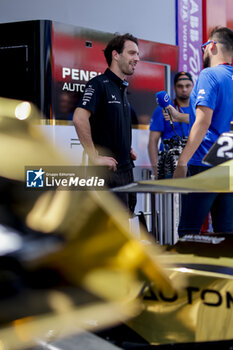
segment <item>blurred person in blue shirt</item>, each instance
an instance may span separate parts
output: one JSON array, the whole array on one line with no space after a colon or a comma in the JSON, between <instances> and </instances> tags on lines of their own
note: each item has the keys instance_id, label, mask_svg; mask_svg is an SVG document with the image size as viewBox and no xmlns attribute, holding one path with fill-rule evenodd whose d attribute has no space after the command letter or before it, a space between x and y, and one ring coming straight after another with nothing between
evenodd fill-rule
<instances>
[{"instance_id":1,"label":"blurred person in blue shirt","mask_svg":"<svg viewBox=\"0 0 233 350\"><path fill-rule=\"evenodd\" d=\"M172 106L180 113L177 113L177 121L173 121L173 127L171 126L168 115L165 114L162 108L158 106L153 113L150 125L150 132L148 146L148 151L150 160L155 178L157 178L158 162L158 152L164 150L164 140L169 140L178 135L180 138L184 138L188 136L189 130L189 115L190 111L189 100L191 92L193 88L193 82L191 74L187 72L178 72L174 78L174 84L175 98L172 103Z\"/></svg>"}]
</instances>

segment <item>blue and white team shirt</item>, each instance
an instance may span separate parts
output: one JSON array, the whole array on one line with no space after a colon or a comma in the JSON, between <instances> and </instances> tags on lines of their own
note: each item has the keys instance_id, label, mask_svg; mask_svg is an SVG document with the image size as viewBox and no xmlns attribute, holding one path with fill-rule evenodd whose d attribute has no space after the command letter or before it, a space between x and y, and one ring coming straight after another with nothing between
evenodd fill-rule
<instances>
[{"instance_id":1,"label":"blue and white team shirt","mask_svg":"<svg viewBox=\"0 0 233 350\"><path fill-rule=\"evenodd\" d=\"M190 104L191 108L190 119L190 130L195 120L196 110L196 106L203 106L208 107L213 110L212 120L209 128L204 138L199 147L190 160L188 164L205 166L203 165L202 160L211 147L222 133L230 131L230 122L233 121L233 67L230 65L222 64L217 66L208 68L202 70L194 87L190 97Z\"/></svg>"}]
</instances>

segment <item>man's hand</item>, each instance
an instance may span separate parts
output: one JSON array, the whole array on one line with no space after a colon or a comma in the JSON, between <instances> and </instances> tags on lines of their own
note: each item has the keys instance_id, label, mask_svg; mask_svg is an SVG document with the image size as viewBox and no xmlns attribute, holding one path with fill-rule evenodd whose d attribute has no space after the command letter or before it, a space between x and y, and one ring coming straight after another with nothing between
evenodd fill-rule
<instances>
[{"instance_id":1,"label":"man's hand","mask_svg":"<svg viewBox=\"0 0 233 350\"><path fill-rule=\"evenodd\" d=\"M173 122L177 122L179 117L179 113L173 106L169 105L165 110L163 107L163 115L165 120L170 121L170 116L171 116ZM169 113L166 112L166 110L170 112ZM170 115L168 114L170 113Z\"/></svg>"},{"instance_id":2,"label":"man's hand","mask_svg":"<svg viewBox=\"0 0 233 350\"><path fill-rule=\"evenodd\" d=\"M173 178L183 178L187 176L187 169L188 169L187 165L185 166L186 165L182 166L178 165L177 166L173 175Z\"/></svg>"},{"instance_id":3,"label":"man's hand","mask_svg":"<svg viewBox=\"0 0 233 350\"><path fill-rule=\"evenodd\" d=\"M112 157L104 156L98 156L100 155L96 156L93 160L93 163L94 161L95 165L98 165L107 166L109 169L110 170L116 171L117 170L117 166L118 162Z\"/></svg>"},{"instance_id":4,"label":"man's hand","mask_svg":"<svg viewBox=\"0 0 233 350\"><path fill-rule=\"evenodd\" d=\"M131 147L130 154L132 160L136 160L137 159L137 155L133 149Z\"/></svg>"},{"instance_id":5,"label":"man's hand","mask_svg":"<svg viewBox=\"0 0 233 350\"><path fill-rule=\"evenodd\" d=\"M183 122L188 124L189 122L189 114L185 113L181 113L175 109L172 105L167 106L165 111L165 109L163 109L163 114L164 118L166 121L170 121L170 117L171 116L172 121L175 122ZM170 114L170 115L166 112L166 110L168 110Z\"/></svg>"}]
</instances>

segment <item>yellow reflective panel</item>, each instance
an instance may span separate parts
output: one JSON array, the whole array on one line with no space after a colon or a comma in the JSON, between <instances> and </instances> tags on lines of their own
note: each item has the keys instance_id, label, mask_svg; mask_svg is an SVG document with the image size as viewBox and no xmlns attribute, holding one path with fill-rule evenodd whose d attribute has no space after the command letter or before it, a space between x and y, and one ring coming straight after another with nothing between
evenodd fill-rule
<instances>
[{"instance_id":1,"label":"yellow reflective panel","mask_svg":"<svg viewBox=\"0 0 233 350\"><path fill-rule=\"evenodd\" d=\"M94 272L99 276L109 277L108 289L104 277L99 279L105 286L102 291L103 295L115 300L117 293L122 297L122 291L127 289L124 282L119 283L119 278L128 282L128 290L133 289L133 279L135 283L135 296L138 290L138 283L148 279L153 281L162 288L173 288L163 268L158 255L161 254L161 250L152 241L150 246L144 245L130 233L128 218L120 204L112 194L107 191L53 191L41 195L27 216L26 221L28 226L36 230L40 229L46 233L57 232L65 237L66 243L58 252L50 255L39 263L58 268L66 278L76 285L83 283L90 286L90 281L99 280L94 277ZM93 282L92 293L96 287L100 293L100 287ZM124 297L128 299L129 295L124 292Z\"/></svg>"},{"instance_id":2,"label":"yellow reflective panel","mask_svg":"<svg viewBox=\"0 0 233 350\"><path fill-rule=\"evenodd\" d=\"M184 288L172 293L166 291L162 291L153 284L145 285L142 295L142 300L144 305L144 309L141 314L127 322L131 328L152 344L160 344L215 341L233 339L233 262L233 258L219 257L209 257L193 255L173 254L168 254L163 257L167 262L171 262L179 267L168 267L170 279L174 282L181 275L186 277L187 284Z\"/></svg>"},{"instance_id":3,"label":"yellow reflective panel","mask_svg":"<svg viewBox=\"0 0 233 350\"><path fill-rule=\"evenodd\" d=\"M207 170L203 172L193 176L185 178L154 180L139 181L138 184L143 186L144 184L146 192L210 192L233 192L233 160L229 160L217 166Z\"/></svg>"}]
</instances>

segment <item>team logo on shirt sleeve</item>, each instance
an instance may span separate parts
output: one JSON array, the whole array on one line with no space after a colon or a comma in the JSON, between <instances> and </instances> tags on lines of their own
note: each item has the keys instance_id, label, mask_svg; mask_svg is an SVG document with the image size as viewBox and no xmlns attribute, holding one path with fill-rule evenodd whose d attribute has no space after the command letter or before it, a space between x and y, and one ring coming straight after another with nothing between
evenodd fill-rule
<instances>
[{"instance_id":1,"label":"team logo on shirt sleeve","mask_svg":"<svg viewBox=\"0 0 233 350\"><path fill-rule=\"evenodd\" d=\"M90 103L91 100L95 92L95 89L91 86L93 85L89 85L85 90L82 100L82 105L87 105L85 104Z\"/></svg>"},{"instance_id":2,"label":"team logo on shirt sleeve","mask_svg":"<svg viewBox=\"0 0 233 350\"><path fill-rule=\"evenodd\" d=\"M204 89L200 89L198 93L198 95L197 99L202 99L205 97L202 95L205 95L205 90Z\"/></svg>"}]
</instances>

